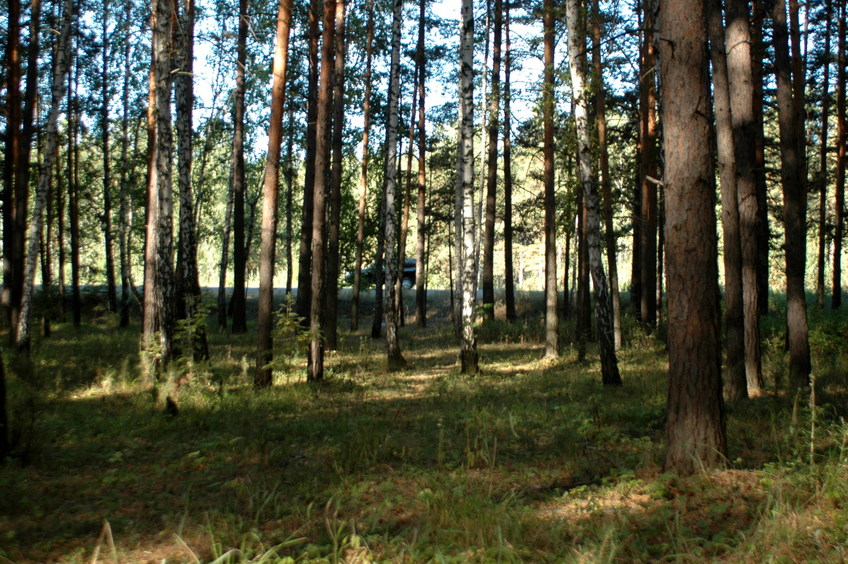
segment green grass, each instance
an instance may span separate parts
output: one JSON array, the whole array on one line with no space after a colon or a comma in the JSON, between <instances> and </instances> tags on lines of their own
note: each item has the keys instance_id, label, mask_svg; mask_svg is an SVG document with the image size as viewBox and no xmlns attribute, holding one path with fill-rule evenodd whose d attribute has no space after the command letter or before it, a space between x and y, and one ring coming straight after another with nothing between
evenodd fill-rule
<instances>
[{"instance_id":1,"label":"green grass","mask_svg":"<svg viewBox=\"0 0 848 564\"><path fill-rule=\"evenodd\" d=\"M255 338L210 332L212 361L192 366L192 376L178 391L179 416L166 415L137 367L138 328L119 330L110 316L100 316L78 331L65 324L36 344L32 364L10 375L10 402L18 435L17 457L0 468L0 562L446 562L837 561L848 557L848 477L844 338L846 318L811 314L819 402L813 420L808 398L789 397L774 388L786 363L774 331L766 332L769 395L728 406L729 469L683 479L662 473L666 356L663 343L639 336L633 323L620 359L624 388L603 389L596 349L589 348L589 362L577 363L575 351L566 346L561 360L542 361L541 329L530 319L517 330L499 322L482 330L480 376L459 375L454 340L444 322L427 329L403 328L400 340L410 368L402 372L384 372L384 343L370 340L366 331L342 335L340 351L328 355L328 380L318 387L306 384L299 358L293 371L277 373L274 388L257 393L251 388Z\"/></svg>"}]
</instances>

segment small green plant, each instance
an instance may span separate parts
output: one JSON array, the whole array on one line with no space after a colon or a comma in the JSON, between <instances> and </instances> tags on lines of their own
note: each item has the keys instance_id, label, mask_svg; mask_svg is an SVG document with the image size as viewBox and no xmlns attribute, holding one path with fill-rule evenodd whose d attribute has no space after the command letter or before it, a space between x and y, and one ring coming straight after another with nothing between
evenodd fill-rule
<instances>
[{"instance_id":1,"label":"small green plant","mask_svg":"<svg viewBox=\"0 0 848 564\"><path fill-rule=\"evenodd\" d=\"M275 344L274 348L275 352L273 359L265 366L279 372L290 373L297 363L300 356L310 341L311 335L310 330L304 326L304 318L296 313L294 309L294 298L290 293L286 298L286 302L276 314L273 334Z\"/></svg>"}]
</instances>

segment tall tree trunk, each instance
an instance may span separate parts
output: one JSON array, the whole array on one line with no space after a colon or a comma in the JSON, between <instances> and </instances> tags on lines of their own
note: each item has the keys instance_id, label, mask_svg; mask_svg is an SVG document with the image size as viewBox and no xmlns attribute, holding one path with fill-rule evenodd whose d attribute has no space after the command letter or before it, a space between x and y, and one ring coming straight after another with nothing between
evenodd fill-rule
<instances>
[{"instance_id":1,"label":"tall tree trunk","mask_svg":"<svg viewBox=\"0 0 848 564\"><path fill-rule=\"evenodd\" d=\"M57 42L53 64L53 73L51 89L51 102L46 129L44 159L39 172L37 190L27 242L25 271L20 313L16 330L16 343L18 350L29 353L31 312L34 282L41 238L44 209L46 205L50 186L51 171L57 156L58 148L58 120L61 102L66 90L65 80L69 64L71 25L74 20L73 0L64 0L62 26Z\"/></svg>"},{"instance_id":2,"label":"tall tree trunk","mask_svg":"<svg viewBox=\"0 0 848 564\"><path fill-rule=\"evenodd\" d=\"M557 307L557 284L556 265L557 261L556 246L556 212L553 131L553 123L555 107L554 94L554 27L553 0L545 0L543 7L544 45L544 75L542 108L543 112L543 140L545 225L545 345L545 358L555 358L559 357L559 321Z\"/></svg>"},{"instance_id":3,"label":"tall tree trunk","mask_svg":"<svg viewBox=\"0 0 848 564\"><path fill-rule=\"evenodd\" d=\"M722 4L715 0L705 0L706 14L712 70L716 144L720 187L724 244L725 320L726 359L724 376L728 399L736 400L747 397L744 351L744 328L740 225L736 181L736 171L727 60L726 56Z\"/></svg>"},{"instance_id":4,"label":"tall tree trunk","mask_svg":"<svg viewBox=\"0 0 848 564\"><path fill-rule=\"evenodd\" d=\"M462 0L461 9L460 63L459 84L459 110L460 122L458 171L460 175L458 185L461 198L458 202L462 212L459 219L462 252L461 261L461 279L459 285L461 289L461 345L460 349L461 369L462 374L478 373L479 367L475 325L477 263L474 251L476 235L474 210L473 113L473 44L474 33L473 0Z\"/></svg>"},{"instance_id":5,"label":"tall tree trunk","mask_svg":"<svg viewBox=\"0 0 848 564\"><path fill-rule=\"evenodd\" d=\"M398 295L396 280L398 273L396 272L397 260L395 254L397 246L396 219L397 166L397 146L398 112L400 93L400 61L402 14L402 0L395 0L394 5L392 29L388 118L386 142L385 183L385 254L387 282L384 314L386 331L387 366L390 371L402 368L406 363L402 355L397 332L398 328L396 306Z\"/></svg>"},{"instance_id":6,"label":"tall tree trunk","mask_svg":"<svg viewBox=\"0 0 848 564\"><path fill-rule=\"evenodd\" d=\"M827 155L829 126L830 90L831 37L832 29L832 0L825 0L824 68L823 73L821 108L822 113L820 135L819 168L816 180L819 194L818 232L816 295L816 301L818 309L824 309L824 304L827 248L826 241L827 208L828 160Z\"/></svg>"},{"instance_id":7,"label":"tall tree trunk","mask_svg":"<svg viewBox=\"0 0 848 564\"><path fill-rule=\"evenodd\" d=\"M496 204L498 158L498 133L500 126L499 116L500 92L501 45L502 35L502 0L494 0L493 54L491 92L489 103L487 173L485 208L485 218L483 240L484 247L483 256L483 270L482 281L484 313L488 319L493 320L495 316L494 307L494 260Z\"/></svg>"},{"instance_id":8,"label":"tall tree trunk","mask_svg":"<svg viewBox=\"0 0 848 564\"><path fill-rule=\"evenodd\" d=\"M793 387L803 387L808 385L811 371L804 280L806 256L806 195L803 191L803 163L799 155L804 142L797 136L801 129L796 121L800 116L795 107L803 101L793 99L785 0L776 0L773 7L775 64L781 156L781 177L783 189L784 210L788 346L790 354L790 376Z\"/></svg>"},{"instance_id":9,"label":"tall tree trunk","mask_svg":"<svg viewBox=\"0 0 848 564\"><path fill-rule=\"evenodd\" d=\"M737 203L739 213L744 339L744 358L747 392L748 396L759 396L763 390L760 344L759 317L760 288L757 278L757 265L761 251L758 236L758 217L755 114L753 105L754 93L754 81L748 4L747 0L727 0L727 21L725 33L725 44L728 72L736 179Z\"/></svg>"},{"instance_id":10,"label":"tall tree trunk","mask_svg":"<svg viewBox=\"0 0 848 564\"><path fill-rule=\"evenodd\" d=\"M219 265L219 281L217 298L218 318L218 325L220 329L226 329L228 314L226 296L226 277L229 261L229 251L232 226L232 221L234 202L234 198L232 176L232 169L228 186L224 221L222 243L221 257Z\"/></svg>"},{"instance_id":11,"label":"tall tree trunk","mask_svg":"<svg viewBox=\"0 0 848 564\"><path fill-rule=\"evenodd\" d=\"M71 78L69 74L69 136L68 165L68 213L70 236L71 265L72 315L73 325L77 328L81 326L80 264L79 200L79 133L81 119L78 94L80 70L80 62L72 43L73 58L75 62L75 67L73 73L73 85L70 84ZM74 103L70 104L71 98Z\"/></svg>"},{"instance_id":12,"label":"tall tree trunk","mask_svg":"<svg viewBox=\"0 0 848 564\"><path fill-rule=\"evenodd\" d=\"M170 361L175 352L173 339L175 330L173 242L172 145L172 121L171 114L172 72L173 68L171 55L173 47L170 31L170 19L173 9L172 0L154 0L155 20L153 27L153 45L154 49L156 100L155 111L156 140L155 149L155 162L158 198L158 218L156 240L156 308L158 317L160 358L163 367Z\"/></svg>"},{"instance_id":13,"label":"tall tree trunk","mask_svg":"<svg viewBox=\"0 0 848 564\"><path fill-rule=\"evenodd\" d=\"M119 326L124 328L129 326L130 318L129 297L130 289L131 267L129 253L128 234L130 227L130 205L131 207L129 176L129 131L130 109L129 93L131 69L130 65L131 43L127 36L124 40L122 56L123 79L122 84L121 151L120 171L119 220L119 257L121 277L120 319ZM121 29L128 29L131 19L131 5L127 2L121 24Z\"/></svg>"},{"instance_id":14,"label":"tall tree trunk","mask_svg":"<svg viewBox=\"0 0 848 564\"><path fill-rule=\"evenodd\" d=\"M102 64L100 76L101 84L101 106L100 110L103 175L103 210L102 221L108 306L110 312L117 312L117 296L116 292L112 226L112 195L111 191L112 177L111 173L110 128L109 108L111 100L109 89L109 73L110 59L108 25L110 13L109 8L110 0L104 0L103 6L101 34L102 38Z\"/></svg>"},{"instance_id":15,"label":"tall tree trunk","mask_svg":"<svg viewBox=\"0 0 848 564\"><path fill-rule=\"evenodd\" d=\"M846 137L848 137L848 127L846 127L846 56L846 26L846 8L844 3L841 7L838 28L837 89L837 152L836 157L835 186L834 237L831 307L836 310L841 306L842 296L842 255L845 207L844 196L845 192L846 158Z\"/></svg>"},{"instance_id":16,"label":"tall tree trunk","mask_svg":"<svg viewBox=\"0 0 848 564\"><path fill-rule=\"evenodd\" d=\"M752 0L752 15L751 36L754 121L755 173L757 208L757 286L759 315L768 314L769 281L770 277L769 270L770 266L769 257L771 236L768 213L768 187L766 179L764 113L764 76L763 61L765 50L762 31L765 14L764 2L758 0Z\"/></svg>"},{"instance_id":17,"label":"tall tree trunk","mask_svg":"<svg viewBox=\"0 0 848 564\"><path fill-rule=\"evenodd\" d=\"M318 54L320 35L319 17L320 5L319 0L310 0L308 16L308 28L307 35L309 70L308 77L306 145L305 155L304 190L301 222L302 220L299 254L298 292L296 297L295 312L308 323L311 315L311 305L312 267L315 263L312 254L312 237L314 220L315 176L316 150L316 127L318 100L318 81L319 77Z\"/></svg>"},{"instance_id":18,"label":"tall tree trunk","mask_svg":"<svg viewBox=\"0 0 848 564\"><path fill-rule=\"evenodd\" d=\"M504 24L504 31L506 46L505 50L504 91L504 138L503 143L504 157L504 236L505 284L505 299L506 317L509 322L517 318L515 299L515 286L513 261L512 193L513 189L511 143L511 84L512 54L510 38L510 8L511 4L507 2Z\"/></svg>"},{"instance_id":19,"label":"tall tree trunk","mask_svg":"<svg viewBox=\"0 0 848 564\"><path fill-rule=\"evenodd\" d=\"M326 228L327 180L326 176L330 154L328 143L331 124L334 35L335 0L325 0L324 7L320 74L318 86L318 98L315 136L316 144L315 159L314 202L312 229L312 262L310 306L310 339L307 380L314 382L323 380L325 341L324 337L325 317L325 246Z\"/></svg>"},{"instance_id":20,"label":"tall tree trunk","mask_svg":"<svg viewBox=\"0 0 848 564\"><path fill-rule=\"evenodd\" d=\"M353 290L351 309L351 331L357 331L359 327L360 287L361 282L362 256L364 240L364 230L367 196L369 152L368 145L370 129L370 116L371 77L374 24L374 17L373 0L367 0L366 49L366 62L364 79L365 89L363 99L363 120L362 155L359 182L360 194L358 213L358 224L355 255Z\"/></svg>"},{"instance_id":21,"label":"tall tree trunk","mask_svg":"<svg viewBox=\"0 0 848 564\"><path fill-rule=\"evenodd\" d=\"M577 306L576 335L578 359L582 363L586 358L586 344L591 336L591 319L589 282L590 276L588 256L587 233L587 217L584 194L581 186L576 196L577 210L577 267L576 271L577 279L577 293L576 298Z\"/></svg>"},{"instance_id":22,"label":"tall tree trunk","mask_svg":"<svg viewBox=\"0 0 848 564\"><path fill-rule=\"evenodd\" d=\"M425 46L425 8L426 0L420 0L419 7L418 39L416 49L417 86L418 90L418 133L417 218L416 271L416 325L422 328L426 326L426 295L427 285L426 274L427 270L426 237L427 233L426 216L426 183L425 170L426 146L425 95L426 91Z\"/></svg>"},{"instance_id":23,"label":"tall tree trunk","mask_svg":"<svg viewBox=\"0 0 848 564\"><path fill-rule=\"evenodd\" d=\"M592 173L592 151L588 123L588 90L585 84L585 56L584 27L581 23L579 0L566 0L566 20L568 31L568 54L573 96L573 104L578 146L578 169L587 212L587 242L590 268L595 294L595 309L598 322L598 327L603 384L618 386L622 384L617 362L607 282L601 254L599 197Z\"/></svg>"},{"instance_id":24,"label":"tall tree trunk","mask_svg":"<svg viewBox=\"0 0 848 564\"><path fill-rule=\"evenodd\" d=\"M286 184L285 205L285 244L284 248L286 264L286 272L285 293L287 297L292 294L293 271L294 266L293 261L292 243L293 239L293 200L294 166L293 162L294 138L294 118L295 112L293 107L289 107L288 110L289 119L287 133L288 137L287 144L284 175Z\"/></svg>"},{"instance_id":25,"label":"tall tree trunk","mask_svg":"<svg viewBox=\"0 0 848 564\"><path fill-rule=\"evenodd\" d=\"M7 4L8 11L7 22L7 35L5 56L6 72L6 122L4 166L3 217L3 304L7 309L5 322L10 329L9 333L10 341L14 336L13 329L17 324L18 307L15 293L17 272L14 252L16 236L15 221L18 191L16 189L16 166L21 160L21 153L24 149L21 130L23 119L23 110L21 92L21 61L20 26L21 4L20 0L9 0Z\"/></svg>"},{"instance_id":26,"label":"tall tree trunk","mask_svg":"<svg viewBox=\"0 0 848 564\"><path fill-rule=\"evenodd\" d=\"M655 111L656 106L654 32L654 12L651 0L643 0L644 16L644 31L640 72L642 83L640 91L640 105L641 183L640 264L641 292L640 319L647 331L651 332L657 325L657 305L656 300L657 284L657 186L650 178L657 178L657 127Z\"/></svg>"},{"instance_id":27,"label":"tall tree trunk","mask_svg":"<svg viewBox=\"0 0 848 564\"><path fill-rule=\"evenodd\" d=\"M243 333L247 331L246 316L246 266L247 262L245 238L246 234L245 213L245 195L244 122L245 105L247 49L246 45L249 23L249 0L239 0L239 25L237 49L237 66L234 114L234 129L232 151L233 221L233 269L234 273L233 290L230 307L232 318L231 329L233 333Z\"/></svg>"},{"instance_id":28,"label":"tall tree trunk","mask_svg":"<svg viewBox=\"0 0 848 564\"><path fill-rule=\"evenodd\" d=\"M332 107L333 112L332 143L332 167L330 175L328 202L328 254L326 264L327 303L326 318L326 330L327 348L335 351L338 347L338 284L340 265L339 237L341 213L341 194L345 113L344 97L345 47L346 38L345 25L345 14L346 6L344 0L336 0L335 26L334 41L335 61L333 70Z\"/></svg>"},{"instance_id":29,"label":"tall tree trunk","mask_svg":"<svg viewBox=\"0 0 848 564\"><path fill-rule=\"evenodd\" d=\"M291 0L280 0L278 6L276 33L276 44L273 62L273 77L268 152L265 169L263 187L262 225L260 239L260 280L257 327L257 350L256 371L254 375L254 386L258 388L269 387L273 382L273 373L269 364L273 358L273 305L275 253L276 245L278 188L282 134L282 124L283 110L285 103L289 37L291 25Z\"/></svg>"},{"instance_id":30,"label":"tall tree trunk","mask_svg":"<svg viewBox=\"0 0 848 564\"><path fill-rule=\"evenodd\" d=\"M725 419L721 387L717 253L714 183L710 142L709 79L707 73L703 1L660 0L658 27L661 38L658 53L664 94L662 98L662 121L664 125L667 259L669 372L666 471L685 475L722 465L727 451Z\"/></svg>"}]
</instances>

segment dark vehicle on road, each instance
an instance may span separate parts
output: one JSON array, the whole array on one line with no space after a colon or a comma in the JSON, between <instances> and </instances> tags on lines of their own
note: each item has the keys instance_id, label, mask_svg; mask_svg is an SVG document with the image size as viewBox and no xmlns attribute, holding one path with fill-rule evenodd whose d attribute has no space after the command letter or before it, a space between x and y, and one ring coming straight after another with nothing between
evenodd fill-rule
<instances>
[{"instance_id":1,"label":"dark vehicle on road","mask_svg":"<svg viewBox=\"0 0 848 564\"><path fill-rule=\"evenodd\" d=\"M402 273L398 273L402 281L402 287L405 289L410 289L416 284L416 259L412 258L407 258L404 263L404 268ZM372 287L375 283L375 264L374 263L362 269L361 274L360 287L365 288ZM346 286L353 286L354 272L351 270L346 273ZM385 275L385 266L384 268L384 277Z\"/></svg>"}]
</instances>

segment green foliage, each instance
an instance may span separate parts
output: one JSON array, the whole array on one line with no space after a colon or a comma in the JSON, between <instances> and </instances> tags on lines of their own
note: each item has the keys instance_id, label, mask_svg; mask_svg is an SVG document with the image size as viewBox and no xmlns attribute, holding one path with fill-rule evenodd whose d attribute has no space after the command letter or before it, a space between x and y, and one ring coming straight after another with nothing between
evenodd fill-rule
<instances>
[{"instance_id":1,"label":"green foliage","mask_svg":"<svg viewBox=\"0 0 848 564\"><path fill-rule=\"evenodd\" d=\"M274 356L271 362L265 365L275 371L290 375L293 369L299 365L299 360L311 339L311 334L309 328L305 327L304 318L298 315L294 309L294 299L292 294L287 294L285 303L275 316L273 335L274 339Z\"/></svg>"}]
</instances>

